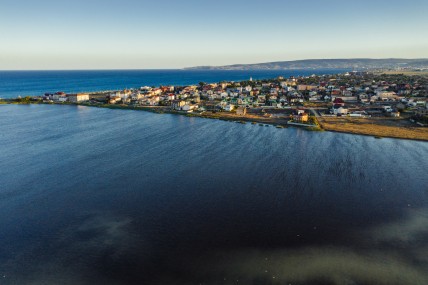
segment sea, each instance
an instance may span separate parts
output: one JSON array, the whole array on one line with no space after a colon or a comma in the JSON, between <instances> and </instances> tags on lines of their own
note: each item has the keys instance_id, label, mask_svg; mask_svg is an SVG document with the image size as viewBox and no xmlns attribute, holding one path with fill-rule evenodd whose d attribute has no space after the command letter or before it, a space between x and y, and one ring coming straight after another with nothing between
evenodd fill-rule
<instances>
[{"instance_id":1,"label":"sea","mask_svg":"<svg viewBox=\"0 0 428 285\"><path fill-rule=\"evenodd\" d=\"M13 285L55 284L73 285L202 284L213 285L246 284L361 285L375 284L428 285L428 142L383 138L328 132L311 132L296 128L279 129L274 127L149 112L66 105L0 105L0 284Z\"/></svg>"},{"instance_id":2,"label":"sea","mask_svg":"<svg viewBox=\"0 0 428 285\"><path fill-rule=\"evenodd\" d=\"M318 69L314 70L251 70L247 71L231 70L111 70L43 71L0 71L0 99L12 98L28 96L40 96L45 93L62 91L68 93L101 91L108 90L120 90L145 86L173 85L178 86L199 84L199 82L214 83L222 81L239 81L252 79L269 79L281 76L287 78L290 76L302 76L343 73L350 70L340 69Z\"/></svg>"}]
</instances>

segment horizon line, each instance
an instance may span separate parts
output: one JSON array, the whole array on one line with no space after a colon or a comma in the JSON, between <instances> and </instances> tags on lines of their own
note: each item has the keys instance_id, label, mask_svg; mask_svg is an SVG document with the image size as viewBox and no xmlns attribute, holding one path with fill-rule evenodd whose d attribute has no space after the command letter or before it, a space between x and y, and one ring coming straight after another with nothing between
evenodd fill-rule
<instances>
[{"instance_id":1,"label":"horizon line","mask_svg":"<svg viewBox=\"0 0 428 285\"><path fill-rule=\"evenodd\" d=\"M152 70L184 70L201 68L206 67L226 67L240 65L251 65L264 64L286 62L297 62L301 61L322 60L365 60L363 59L376 60L428 60L428 57L414 57L416 58L408 57L409 58L400 57L372 58L368 57L358 57L352 58L312 58L289 60L285 60L271 61L252 63L237 63L221 65L202 65L190 66L178 68L79 68L75 69L67 68L40 69L36 68L32 69L0 69L0 71L63 71L114 71L121 70L125 71ZM286 69L276 69L279 70L288 70ZM334 68L325 68L328 69L336 69Z\"/></svg>"}]
</instances>

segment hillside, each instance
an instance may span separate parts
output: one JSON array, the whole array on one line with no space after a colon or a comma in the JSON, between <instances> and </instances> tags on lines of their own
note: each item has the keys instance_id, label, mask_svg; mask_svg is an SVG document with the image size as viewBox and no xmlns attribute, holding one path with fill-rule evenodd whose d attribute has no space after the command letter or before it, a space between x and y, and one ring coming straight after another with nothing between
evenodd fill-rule
<instances>
[{"instance_id":1,"label":"hillside","mask_svg":"<svg viewBox=\"0 0 428 285\"><path fill-rule=\"evenodd\" d=\"M382 59L376 59L362 58L360 59L313 59L290 61L284 61L263 63L251 64L239 64L223 66L202 66L186 68L187 69L219 70L280 70L303 69L359 69L357 70L366 69L383 69L406 68L428 68L428 59L400 59L396 58Z\"/></svg>"}]
</instances>

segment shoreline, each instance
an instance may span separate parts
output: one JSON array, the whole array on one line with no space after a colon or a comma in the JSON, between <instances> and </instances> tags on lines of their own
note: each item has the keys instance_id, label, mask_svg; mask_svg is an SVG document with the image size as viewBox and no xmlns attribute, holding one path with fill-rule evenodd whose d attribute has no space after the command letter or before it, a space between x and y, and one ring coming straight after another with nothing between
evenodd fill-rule
<instances>
[{"instance_id":1,"label":"shoreline","mask_svg":"<svg viewBox=\"0 0 428 285\"><path fill-rule=\"evenodd\" d=\"M40 105L81 106L97 108L115 109L143 111L160 114L168 114L217 120L227 121L246 124L246 123L269 125L278 128L287 128L290 126L300 128L309 131L326 131L330 132L369 136L380 139L382 138L403 139L408 140L428 142L428 129L426 134L413 134L413 137L403 135L403 130L424 130L427 128L417 127L406 128L395 126L388 126L388 131L386 133L379 133L380 129L370 129L364 126L360 126L360 129L350 128L350 126L346 126L349 122L342 125L339 123L326 122L327 118L317 116L316 118L318 122L319 128L313 128L312 124L306 127L290 124L288 124L288 120L277 118L267 118L252 116L240 116L224 112L219 112L213 113L208 111L201 113L187 112L170 110L166 107L145 107L139 106L139 107L123 105L109 105L107 104L99 105L68 103L45 103L41 102L35 103L34 102L28 103L3 102L3 105ZM378 128L382 128L382 126L377 124L371 124ZM351 122L351 127L359 124ZM355 120L359 119L351 119Z\"/></svg>"}]
</instances>

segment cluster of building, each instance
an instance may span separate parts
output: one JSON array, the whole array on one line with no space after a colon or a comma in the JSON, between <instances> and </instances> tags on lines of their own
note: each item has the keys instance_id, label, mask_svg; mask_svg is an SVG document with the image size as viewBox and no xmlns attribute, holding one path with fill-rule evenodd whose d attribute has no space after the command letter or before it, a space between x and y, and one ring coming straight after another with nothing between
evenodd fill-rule
<instances>
[{"instance_id":1,"label":"cluster of building","mask_svg":"<svg viewBox=\"0 0 428 285\"><path fill-rule=\"evenodd\" d=\"M66 94L62 92L44 94L43 99L60 102L73 102L77 103L90 100L110 104L124 104L136 106L163 106L173 110L186 112L205 111L216 111L235 112L239 115L244 115L253 108L284 109L297 108L292 106L303 106L308 103L329 107L324 114L335 115L365 116L379 112L393 116L399 116L401 110L410 108L427 110L428 82L427 78L387 75L377 75L364 72L350 72L345 74L320 76L292 77L285 79L281 77L269 80L252 80L237 82L225 82L184 86L175 86L145 87L105 93L101 96L95 97L88 93L72 94ZM296 120L307 121L303 111L295 111Z\"/></svg>"},{"instance_id":2,"label":"cluster of building","mask_svg":"<svg viewBox=\"0 0 428 285\"><path fill-rule=\"evenodd\" d=\"M61 102L71 102L76 103L83 102L91 100L90 99L89 93L65 94L67 93L64 92L57 92L53 93L45 93L43 97L42 97L44 101Z\"/></svg>"}]
</instances>

